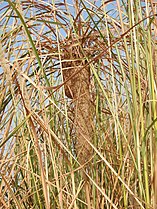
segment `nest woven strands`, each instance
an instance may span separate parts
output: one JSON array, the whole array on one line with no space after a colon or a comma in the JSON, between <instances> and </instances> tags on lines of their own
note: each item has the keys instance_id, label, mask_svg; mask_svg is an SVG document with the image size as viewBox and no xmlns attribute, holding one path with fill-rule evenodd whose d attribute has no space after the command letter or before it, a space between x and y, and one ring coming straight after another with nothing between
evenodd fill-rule
<instances>
[{"instance_id":1,"label":"nest woven strands","mask_svg":"<svg viewBox=\"0 0 157 209\"><path fill-rule=\"evenodd\" d=\"M85 65L87 63L84 58L85 57L71 56L73 54L67 53L67 56L65 56L65 62L63 62L63 77L65 84L64 89L65 87L65 94L68 98L73 99L74 109L74 113L73 111L76 133L76 143L75 147L77 154L79 162L83 164L84 163L88 160L89 160L92 155L92 149L87 140L92 141L93 135L93 106L91 101L90 88L90 67Z\"/></svg>"}]
</instances>

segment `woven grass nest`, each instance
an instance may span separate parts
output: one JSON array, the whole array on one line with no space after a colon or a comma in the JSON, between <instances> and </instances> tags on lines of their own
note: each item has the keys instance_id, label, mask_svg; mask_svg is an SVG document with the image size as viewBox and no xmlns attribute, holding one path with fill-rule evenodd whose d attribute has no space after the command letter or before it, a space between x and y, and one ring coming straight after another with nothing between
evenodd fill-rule
<instances>
[{"instance_id":1,"label":"woven grass nest","mask_svg":"<svg viewBox=\"0 0 157 209\"><path fill-rule=\"evenodd\" d=\"M91 72L90 67L88 64L88 58L91 54L85 54L85 50L83 50L83 44L81 45L74 42L70 44L66 44L62 59L63 61L62 65L63 69L63 74L65 94L68 98L73 100L73 106L74 104L73 112L73 116L75 125L76 139L75 147L79 162L82 164L86 163L87 159L89 160L92 155L92 149L88 141L92 142L93 134L93 105L91 101L90 85L91 83Z\"/></svg>"}]
</instances>

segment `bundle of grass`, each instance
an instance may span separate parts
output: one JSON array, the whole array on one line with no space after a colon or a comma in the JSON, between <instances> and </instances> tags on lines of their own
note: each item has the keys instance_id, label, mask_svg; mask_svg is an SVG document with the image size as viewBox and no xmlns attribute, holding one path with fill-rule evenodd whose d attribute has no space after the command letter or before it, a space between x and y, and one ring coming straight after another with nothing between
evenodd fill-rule
<instances>
[{"instance_id":1,"label":"bundle of grass","mask_svg":"<svg viewBox=\"0 0 157 209\"><path fill-rule=\"evenodd\" d=\"M72 99L72 106L74 106L73 111L74 125L75 123L74 127L76 134L76 138L75 147L77 154L79 162L82 164L86 163L92 156L93 153L92 148L88 142L88 141L92 142L93 134L93 118L94 114L93 108L93 104L91 100L92 98L90 91L90 86L91 76L90 67L86 59L87 59L81 51L81 46L80 48L79 43L76 47L74 43L74 46L65 47L67 48L64 52L63 71L63 76L65 85L65 94L68 98Z\"/></svg>"}]
</instances>

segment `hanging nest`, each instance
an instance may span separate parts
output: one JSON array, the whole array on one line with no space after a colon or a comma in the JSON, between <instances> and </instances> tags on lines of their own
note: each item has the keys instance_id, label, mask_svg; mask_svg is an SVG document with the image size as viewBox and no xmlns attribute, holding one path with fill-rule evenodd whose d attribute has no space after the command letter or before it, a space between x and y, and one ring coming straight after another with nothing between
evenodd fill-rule
<instances>
[{"instance_id":1,"label":"hanging nest","mask_svg":"<svg viewBox=\"0 0 157 209\"><path fill-rule=\"evenodd\" d=\"M88 141L92 142L93 136L93 119L94 115L92 99L90 91L91 80L91 76L90 67L88 64L87 57L89 57L89 54L83 54L82 45L74 44L68 44L65 48L63 55L63 65L62 63L63 70L63 74L65 94L69 99L72 99L74 108L73 110L74 122L75 126L74 126L76 134L76 139L75 148L79 162L82 164L86 163L92 156L93 150Z\"/></svg>"}]
</instances>

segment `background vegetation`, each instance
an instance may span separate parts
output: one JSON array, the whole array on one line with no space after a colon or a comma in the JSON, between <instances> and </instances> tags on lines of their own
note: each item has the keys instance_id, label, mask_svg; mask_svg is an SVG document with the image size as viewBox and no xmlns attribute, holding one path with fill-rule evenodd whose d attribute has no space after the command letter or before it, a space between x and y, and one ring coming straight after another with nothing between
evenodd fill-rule
<instances>
[{"instance_id":1,"label":"background vegetation","mask_svg":"<svg viewBox=\"0 0 157 209\"><path fill-rule=\"evenodd\" d=\"M156 84L157 76L156 58L157 54L156 38L157 32L157 3L153 0L111 0L107 1L85 0L67 1L7 0L1 2L0 15L0 132L0 208L41 208L78 209L144 208L148 209L157 207L157 88ZM77 88L76 83L80 83L83 90L81 97L75 95L73 87ZM82 84L83 78L87 75L85 69L90 70L88 84ZM82 104L81 108L76 118L76 112ZM78 148L77 143L84 148Z\"/></svg>"}]
</instances>

